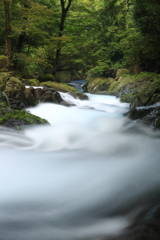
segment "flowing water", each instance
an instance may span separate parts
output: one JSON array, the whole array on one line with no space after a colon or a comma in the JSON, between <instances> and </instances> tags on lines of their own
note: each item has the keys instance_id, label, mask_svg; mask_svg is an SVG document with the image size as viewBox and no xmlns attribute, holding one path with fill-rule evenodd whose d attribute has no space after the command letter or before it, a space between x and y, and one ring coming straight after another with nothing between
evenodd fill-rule
<instances>
[{"instance_id":1,"label":"flowing water","mask_svg":"<svg viewBox=\"0 0 160 240\"><path fill-rule=\"evenodd\" d=\"M95 239L99 240L107 236L121 233L132 221L138 209L159 199L160 193L160 173L160 157L159 148L160 142L159 135L150 131L139 125L126 125L127 120L122 114L128 110L128 104L122 103L113 96L93 95L88 94L89 100L82 101L64 93L60 93L64 100L73 106L67 107L50 103L40 104L36 107L27 109L32 113L48 120L51 125L28 127L20 132L4 128L0 128L0 147L1 151L0 164L0 240L58 240Z\"/></svg>"}]
</instances>

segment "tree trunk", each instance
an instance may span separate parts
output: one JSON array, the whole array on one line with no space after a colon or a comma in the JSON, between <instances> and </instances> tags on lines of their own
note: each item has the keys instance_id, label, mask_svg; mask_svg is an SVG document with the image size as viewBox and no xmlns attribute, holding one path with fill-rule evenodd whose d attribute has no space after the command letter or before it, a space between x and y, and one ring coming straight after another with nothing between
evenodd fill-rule
<instances>
[{"instance_id":1,"label":"tree trunk","mask_svg":"<svg viewBox=\"0 0 160 240\"><path fill-rule=\"evenodd\" d=\"M7 66L9 69L11 54L11 30L10 15L10 0L3 0L4 7L5 19L5 55L7 58Z\"/></svg>"},{"instance_id":2,"label":"tree trunk","mask_svg":"<svg viewBox=\"0 0 160 240\"><path fill-rule=\"evenodd\" d=\"M23 6L25 10L24 11L23 21L25 21L21 24L23 24L21 33L20 34L18 41L17 46L16 48L17 52L21 52L25 39L26 33L26 25L28 18L28 11L30 6L30 2L29 0L25 0Z\"/></svg>"},{"instance_id":3,"label":"tree trunk","mask_svg":"<svg viewBox=\"0 0 160 240\"><path fill-rule=\"evenodd\" d=\"M66 7L65 6L66 0L60 0L61 6L61 20L59 26L59 32L58 37L62 37L63 35L64 26L66 17L67 17L67 14L71 5L72 0L68 0L68 3ZM59 60L61 51L61 42L62 41L58 40L56 53L55 60L53 66L53 75L56 76L57 68L59 64Z\"/></svg>"}]
</instances>

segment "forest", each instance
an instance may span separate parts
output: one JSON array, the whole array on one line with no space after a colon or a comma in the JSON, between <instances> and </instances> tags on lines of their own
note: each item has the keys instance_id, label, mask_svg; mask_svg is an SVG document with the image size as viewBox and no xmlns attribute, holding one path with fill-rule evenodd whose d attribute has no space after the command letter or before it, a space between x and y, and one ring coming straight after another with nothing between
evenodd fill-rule
<instances>
[{"instance_id":1,"label":"forest","mask_svg":"<svg viewBox=\"0 0 160 240\"><path fill-rule=\"evenodd\" d=\"M44 74L50 74L50 79L58 79L58 72L69 72L71 79L81 79L87 76L106 76L108 69L128 68L131 73L142 71L160 73L160 8L160 0L147 0L143 1L133 0L45 0L1 0L0 11L0 55L5 55L7 58L7 69L10 71L15 71L19 77L28 78L39 77Z\"/></svg>"},{"instance_id":2,"label":"forest","mask_svg":"<svg viewBox=\"0 0 160 240\"><path fill-rule=\"evenodd\" d=\"M160 0L0 0L0 137L0 240L123 240L160 240L160 89Z\"/></svg>"}]
</instances>

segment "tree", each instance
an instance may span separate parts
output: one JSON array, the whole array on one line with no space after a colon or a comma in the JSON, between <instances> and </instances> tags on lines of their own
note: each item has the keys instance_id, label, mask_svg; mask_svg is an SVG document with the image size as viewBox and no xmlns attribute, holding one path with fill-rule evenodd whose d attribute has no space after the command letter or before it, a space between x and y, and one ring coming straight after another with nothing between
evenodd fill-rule
<instances>
[{"instance_id":1,"label":"tree","mask_svg":"<svg viewBox=\"0 0 160 240\"><path fill-rule=\"evenodd\" d=\"M160 1L156 0L151 0L141 1L135 0L134 9L134 17L136 25L138 29L141 34L141 36L137 42L136 43L139 47L137 54L137 61L145 71L155 71L160 72L160 41L160 14L159 16L160 8Z\"/></svg>"},{"instance_id":2,"label":"tree","mask_svg":"<svg viewBox=\"0 0 160 240\"><path fill-rule=\"evenodd\" d=\"M7 58L7 65L9 68L10 63L11 53L11 26L10 11L10 0L3 0L4 7L5 19L5 54Z\"/></svg>"},{"instance_id":3,"label":"tree","mask_svg":"<svg viewBox=\"0 0 160 240\"><path fill-rule=\"evenodd\" d=\"M72 1L73 0L67 0L69 1L64 0L60 0L61 10L61 19L59 25L59 31L58 38L61 38L63 35L64 26L68 11L69 11ZM53 67L53 74L56 75L57 68L59 63L59 61L61 50L61 40L58 40L57 44L57 48L56 52L55 59Z\"/></svg>"},{"instance_id":4,"label":"tree","mask_svg":"<svg viewBox=\"0 0 160 240\"><path fill-rule=\"evenodd\" d=\"M17 52L21 52L21 50L25 40L26 32L28 17L28 12L30 5L30 0L24 0L23 5L22 5L24 13L23 14L23 23L20 35L19 36L16 48Z\"/></svg>"}]
</instances>

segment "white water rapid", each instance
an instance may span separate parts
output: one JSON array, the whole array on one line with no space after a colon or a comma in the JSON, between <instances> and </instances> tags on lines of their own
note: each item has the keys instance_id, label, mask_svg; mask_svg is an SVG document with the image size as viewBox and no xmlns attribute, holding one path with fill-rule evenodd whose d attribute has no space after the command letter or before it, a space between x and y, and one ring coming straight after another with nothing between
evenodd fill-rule
<instances>
[{"instance_id":1,"label":"white water rapid","mask_svg":"<svg viewBox=\"0 0 160 240\"><path fill-rule=\"evenodd\" d=\"M51 125L28 127L19 132L14 130L0 127L0 147L1 151L0 164L0 240L72 240L89 239L100 240L107 236L121 233L132 221L138 209L159 199L160 193L160 155L159 151L160 141L159 136L138 125L126 125L127 120L122 114L128 110L128 104L122 103L113 96L94 95L88 94L89 100L82 101L74 98L68 94L61 93L62 98L73 106L69 107L48 103L40 104L36 107L27 109L32 113L48 120Z\"/></svg>"}]
</instances>

